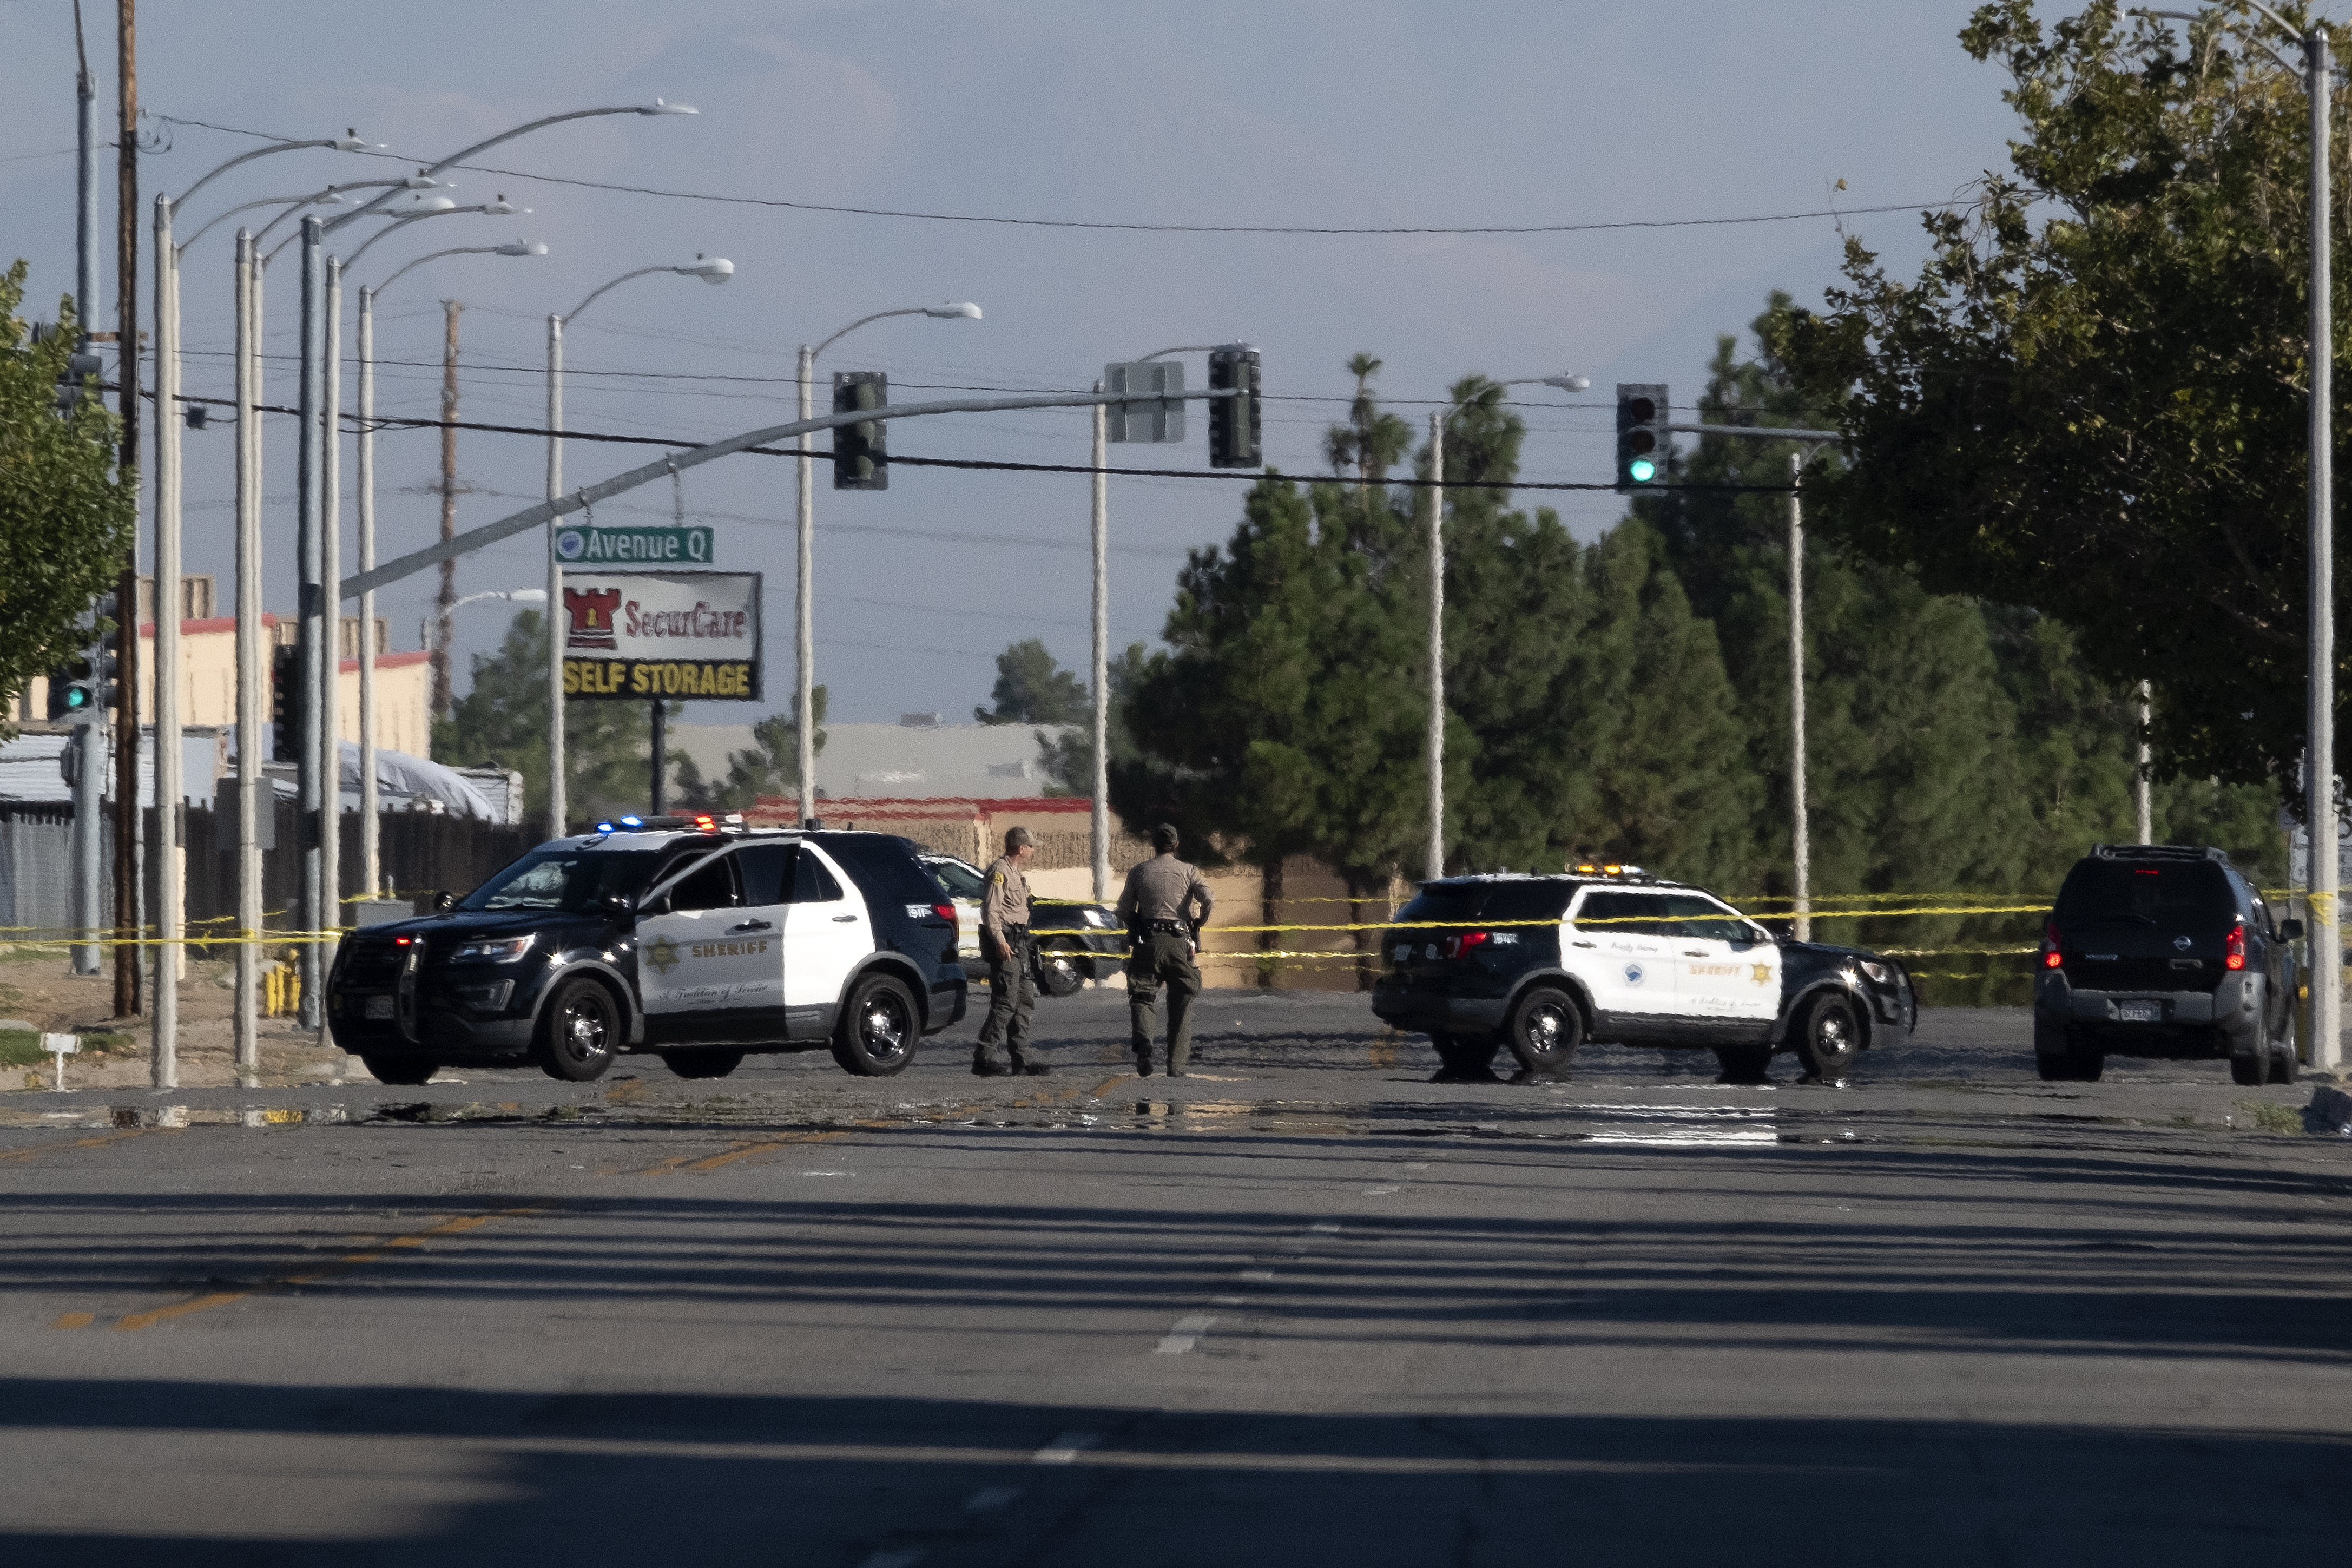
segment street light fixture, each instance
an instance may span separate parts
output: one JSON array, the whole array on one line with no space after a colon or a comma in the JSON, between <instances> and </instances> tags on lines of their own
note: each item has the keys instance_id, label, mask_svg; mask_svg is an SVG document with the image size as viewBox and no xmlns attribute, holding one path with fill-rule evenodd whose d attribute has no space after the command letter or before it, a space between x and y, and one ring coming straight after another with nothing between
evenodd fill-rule
<instances>
[{"instance_id":1,"label":"street light fixture","mask_svg":"<svg viewBox=\"0 0 2352 1568\"><path fill-rule=\"evenodd\" d=\"M1427 876L1433 879L1444 876L1445 858L1444 769L1444 568L1443 529L1444 468L1444 409L1431 412L1429 425L1433 480L1427 537L1429 565L1429 615L1427 635L1428 712L1425 747L1428 805ZM1501 387L1527 384L1545 384L1573 393L1590 389L1590 378L1574 373L1562 373L1548 376L1516 378L1493 384Z\"/></svg>"},{"instance_id":2,"label":"street light fixture","mask_svg":"<svg viewBox=\"0 0 2352 1568\"><path fill-rule=\"evenodd\" d=\"M814 446L805 433L797 439L800 456L796 508L796 566L795 715L800 819L803 824L814 817L813 681L814 650L813 623ZM813 347L803 344L799 350L797 370L799 419L805 421L813 417L813 378L815 361L824 350L858 328L889 317L917 315L943 320L983 320L981 307L970 301L948 301L937 306L900 308L876 312L853 321Z\"/></svg>"},{"instance_id":3,"label":"street light fixture","mask_svg":"<svg viewBox=\"0 0 2352 1568\"><path fill-rule=\"evenodd\" d=\"M223 174L263 157L300 150L361 151L367 145L351 130L343 137L279 141L232 157L198 178L177 198L159 195L155 201L154 336L157 360L153 548L155 613L155 818L148 852L157 876L151 1081L157 1088L177 1087L177 986L183 957L179 942L184 921L185 878L178 803L184 788L180 752L179 647L182 555L181 421L176 417L180 384L180 258L186 247L173 242L173 216L184 203ZM236 1060L242 1073L258 1060L249 1006L257 1004L259 975L254 936L259 922L259 865L255 844L254 788L247 780L257 777L257 759L240 750L240 942L238 945ZM259 629L258 566L244 560L245 532L240 527L238 583L240 740L248 737L243 709L247 694L247 628ZM240 342L236 360L240 391L239 457L247 452L258 422L244 402L253 345ZM94 810L77 813L77 836L89 843L89 886L94 886L97 823ZM241 337L251 324L241 236L236 323ZM136 605L124 605L123 623L136 641ZM96 778L95 758L84 751L82 776ZM126 358L136 354L136 343L119 345ZM240 511L256 498L240 494ZM246 203L233 213L271 204ZM135 726L126 743L136 748ZM135 700L126 706L135 723ZM84 744L96 733L85 726Z\"/></svg>"},{"instance_id":4,"label":"street light fixture","mask_svg":"<svg viewBox=\"0 0 2352 1568\"><path fill-rule=\"evenodd\" d=\"M666 272L698 278L713 286L726 283L734 273L734 264L727 258L698 254L692 264L650 266L622 273L589 293L571 312L549 315L547 344L547 425L546 495L551 501L562 492L562 334L565 326L610 289L634 279ZM549 641L547 671L549 778L548 837L564 837L568 807L563 689L563 637L555 616L562 607L562 565L556 551L556 521L551 516L546 527L546 588ZM654 793L658 797L662 787L660 746L656 744ZM664 714L657 700L654 716L658 726Z\"/></svg>"},{"instance_id":5,"label":"street light fixture","mask_svg":"<svg viewBox=\"0 0 2352 1568\"><path fill-rule=\"evenodd\" d=\"M375 287L360 289L356 334L358 419L355 442L359 569L364 574L375 564L374 472L373 451L374 435L373 320L374 300L398 279L417 267L450 256L470 254L528 257L547 255L545 244L518 240L496 246L449 247L416 258L397 268ZM374 897L381 891L381 829L376 768L374 597L371 589L361 595L358 618L359 715L361 761L362 887L366 896Z\"/></svg>"},{"instance_id":6,"label":"street light fixture","mask_svg":"<svg viewBox=\"0 0 2352 1568\"><path fill-rule=\"evenodd\" d=\"M318 826L303 853L299 910L310 930L320 930L333 910L329 902L332 885L333 810L323 786L324 768L340 765L327 752L336 662L329 651L328 617L340 615L340 600L331 600L335 580L328 572L326 465L320 416L329 398L327 369L331 324L322 307L326 288L324 244L327 236L358 219L382 212L396 198L390 193L323 222L313 216L302 220L299 443L297 469L298 549L301 605L296 668L313 700L304 704L304 731L298 747L298 806L306 824ZM538 130L574 120L616 115L691 115L696 110L656 99L652 103L585 109L537 118L462 148L419 171L417 178L431 181L467 160ZM302 986L301 1024L324 1030L320 956L314 942L300 949Z\"/></svg>"}]
</instances>

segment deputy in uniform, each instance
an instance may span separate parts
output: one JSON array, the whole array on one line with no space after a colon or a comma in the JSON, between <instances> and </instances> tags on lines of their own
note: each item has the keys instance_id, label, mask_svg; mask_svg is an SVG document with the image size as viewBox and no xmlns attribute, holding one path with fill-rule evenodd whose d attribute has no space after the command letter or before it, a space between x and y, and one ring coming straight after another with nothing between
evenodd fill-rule
<instances>
[{"instance_id":1,"label":"deputy in uniform","mask_svg":"<svg viewBox=\"0 0 2352 1568\"><path fill-rule=\"evenodd\" d=\"M1200 928L1209 921L1214 900L1201 872L1174 855L1180 840L1176 827L1164 824L1152 830L1154 858L1131 868L1116 910L1128 931L1130 955L1127 968L1131 1017L1131 1044L1139 1074L1150 1077L1159 986L1165 983L1170 993L1167 1076L1186 1076L1191 1045L1189 1012L1202 982L1193 961Z\"/></svg>"},{"instance_id":2,"label":"deputy in uniform","mask_svg":"<svg viewBox=\"0 0 2352 1568\"><path fill-rule=\"evenodd\" d=\"M1030 963L1029 891L1024 868L1034 853L1034 840L1028 828L1015 826L1005 832L1003 855L988 868L981 905L980 947L990 966L990 1007L976 1041L971 1070L978 1076L1045 1075L1051 1069L1036 1054L1031 1039L1031 1016L1036 998ZM1009 1051L1009 1066L995 1060L994 1050L1001 1044Z\"/></svg>"}]
</instances>

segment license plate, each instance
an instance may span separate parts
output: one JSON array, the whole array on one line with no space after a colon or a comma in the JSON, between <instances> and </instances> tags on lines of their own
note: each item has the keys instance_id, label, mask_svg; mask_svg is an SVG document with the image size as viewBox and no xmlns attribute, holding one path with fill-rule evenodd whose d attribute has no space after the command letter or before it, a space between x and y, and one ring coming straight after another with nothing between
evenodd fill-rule
<instances>
[{"instance_id":1,"label":"license plate","mask_svg":"<svg viewBox=\"0 0 2352 1568\"><path fill-rule=\"evenodd\" d=\"M1394 950L1393 956L1396 962L1402 963L1407 960L1411 952L1410 944L1398 945Z\"/></svg>"},{"instance_id":2,"label":"license plate","mask_svg":"<svg viewBox=\"0 0 2352 1568\"><path fill-rule=\"evenodd\" d=\"M370 1020L389 1020L394 1016L394 999L388 995L373 995L365 999L365 1017Z\"/></svg>"},{"instance_id":3,"label":"license plate","mask_svg":"<svg viewBox=\"0 0 2352 1568\"><path fill-rule=\"evenodd\" d=\"M2133 1023L2153 1023L2161 1021L2162 1014L2161 1004L2151 1001L2127 1002L2118 1003L2118 1013L2120 1021Z\"/></svg>"}]
</instances>

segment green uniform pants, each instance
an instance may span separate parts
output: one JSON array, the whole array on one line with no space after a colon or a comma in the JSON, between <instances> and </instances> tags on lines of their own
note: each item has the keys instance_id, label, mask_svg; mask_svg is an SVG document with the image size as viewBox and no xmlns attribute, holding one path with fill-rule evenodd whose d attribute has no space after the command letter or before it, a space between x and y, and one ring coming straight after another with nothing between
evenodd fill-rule
<instances>
[{"instance_id":1,"label":"green uniform pants","mask_svg":"<svg viewBox=\"0 0 2352 1568\"><path fill-rule=\"evenodd\" d=\"M1131 1017L1131 1043L1138 1068L1150 1068L1160 986L1165 984L1169 991L1168 1072L1177 1075L1187 1070L1191 1047L1191 1004L1201 989L1201 978L1192 958L1191 943L1185 935L1160 931L1138 933L1132 941L1127 970Z\"/></svg>"},{"instance_id":2,"label":"green uniform pants","mask_svg":"<svg viewBox=\"0 0 2352 1568\"><path fill-rule=\"evenodd\" d=\"M990 1006L975 1043L974 1068L988 1064L1001 1043L1007 1050L1015 1070L1039 1059L1031 1040L1031 1017L1037 997L1031 972L1031 942L1024 937L1014 940L1010 958L990 959Z\"/></svg>"}]
</instances>

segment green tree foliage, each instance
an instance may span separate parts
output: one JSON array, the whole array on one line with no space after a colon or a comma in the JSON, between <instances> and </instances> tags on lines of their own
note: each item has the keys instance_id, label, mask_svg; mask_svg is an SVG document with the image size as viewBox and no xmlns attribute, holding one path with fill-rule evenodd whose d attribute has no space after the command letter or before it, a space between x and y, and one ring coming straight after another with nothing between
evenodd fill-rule
<instances>
[{"instance_id":1,"label":"green tree foliage","mask_svg":"<svg viewBox=\"0 0 2352 1568\"><path fill-rule=\"evenodd\" d=\"M518 612L496 652L472 658L470 691L431 726L433 759L451 765L499 767L521 773L525 782L525 820L543 819L548 799L547 696L548 633L540 611ZM568 826L577 828L616 812L645 810L650 796L651 719L647 703L573 700L564 704Z\"/></svg>"},{"instance_id":2,"label":"green tree foliage","mask_svg":"<svg viewBox=\"0 0 2352 1568\"><path fill-rule=\"evenodd\" d=\"M2308 396L2307 110L2297 79L2244 39L2245 7L2216 6L2196 24L2127 16L2109 0L2046 25L2031 0L1981 5L1959 37L1968 54L2003 66L2021 127L2008 174L1988 175L1969 206L1927 216L1934 251L1915 281L1895 279L1856 241L1825 315L1792 312L1776 326L1775 345L1806 395L1846 433L1852 467L1818 475L1815 516L1866 558L1914 571L1927 589L2035 608L2074 628L2074 655L2110 692L2144 678L2154 681L2157 768L2167 776L2251 782L2293 778L2303 741L2306 607L2305 435ZM2345 184L2338 180L2331 228L2345 232ZM2337 359L2352 314L2337 298Z\"/></svg>"},{"instance_id":3,"label":"green tree foliage","mask_svg":"<svg viewBox=\"0 0 2352 1568\"><path fill-rule=\"evenodd\" d=\"M985 724L1061 724L1086 722L1091 708L1087 689L1075 674L1060 667L1042 640L1032 638L1014 642L995 658L998 673L992 693L992 708L974 708L974 719Z\"/></svg>"},{"instance_id":4,"label":"green tree foliage","mask_svg":"<svg viewBox=\"0 0 2352 1568\"><path fill-rule=\"evenodd\" d=\"M1094 785L1091 703L1072 723L1075 727L1057 738L1040 730L1036 734L1040 763L1049 782L1045 792L1048 796L1090 796ZM1107 714L1108 749L1112 767L1132 764L1139 755L1127 717L1127 704L1146 665L1145 645L1139 640L1106 661L1108 710Z\"/></svg>"},{"instance_id":5,"label":"green tree foliage","mask_svg":"<svg viewBox=\"0 0 2352 1568\"><path fill-rule=\"evenodd\" d=\"M54 400L78 331L68 301L60 301L58 329L35 342L19 313L28 268L21 259L0 276L0 740L13 736L19 698L30 680L53 668L87 639L76 627L95 598L113 584L135 535L137 478L117 470L115 448L121 427L93 387L86 387L70 412L60 416Z\"/></svg>"},{"instance_id":6,"label":"green tree foliage","mask_svg":"<svg viewBox=\"0 0 2352 1568\"><path fill-rule=\"evenodd\" d=\"M726 775L706 780L693 756L681 753L674 765L677 801L682 807L701 811L741 811L756 805L761 797L797 797L799 790L798 727L795 712L777 713L751 724L752 746L728 753ZM822 682L812 686L812 704L818 727L812 737L813 755L821 755L826 742L827 689Z\"/></svg>"}]
</instances>

